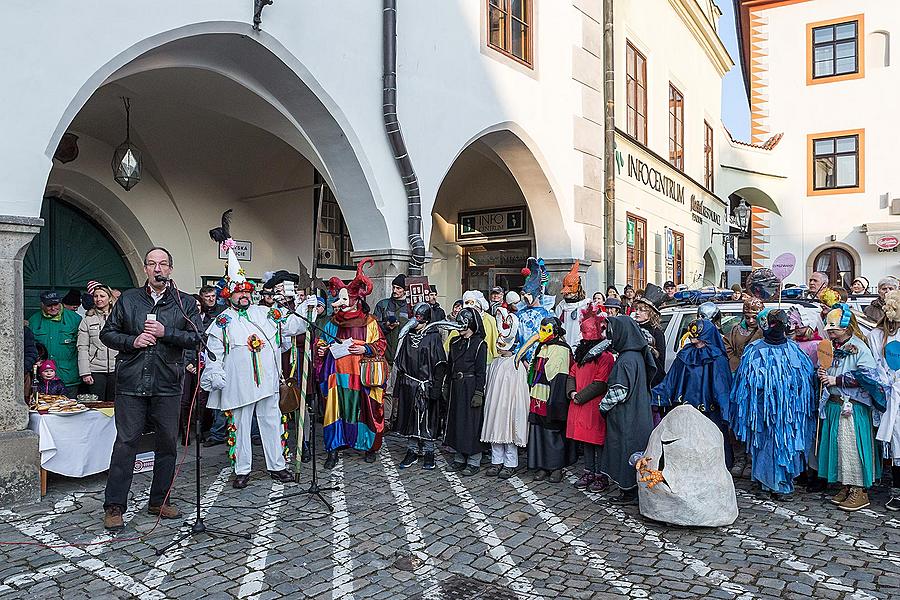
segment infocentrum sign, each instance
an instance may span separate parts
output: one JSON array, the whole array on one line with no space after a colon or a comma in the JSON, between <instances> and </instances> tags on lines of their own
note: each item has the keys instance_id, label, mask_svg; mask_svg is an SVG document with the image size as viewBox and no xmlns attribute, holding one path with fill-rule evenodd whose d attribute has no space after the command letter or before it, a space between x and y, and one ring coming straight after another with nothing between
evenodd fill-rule
<instances>
[{"instance_id":1,"label":"infocentrum sign","mask_svg":"<svg viewBox=\"0 0 900 600\"><path fill-rule=\"evenodd\" d=\"M702 199L698 200L696 193L691 193L688 185L666 174L648 162L627 152L623 153L617 149L616 154L617 171L621 177L623 165L628 177L657 193L667 199L679 204L684 205L690 209L692 218L697 223L703 223L704 219L718 227L722 226L724 218L722 213L705 205ZM685 198L689 193L688 203Z\"/></svg>"}]
</instances>

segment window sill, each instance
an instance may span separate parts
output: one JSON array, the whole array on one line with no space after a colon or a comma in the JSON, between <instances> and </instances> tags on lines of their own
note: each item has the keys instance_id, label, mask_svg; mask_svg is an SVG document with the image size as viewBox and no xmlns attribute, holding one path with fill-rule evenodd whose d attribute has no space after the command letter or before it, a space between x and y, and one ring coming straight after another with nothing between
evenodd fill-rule
<instances>
[{"instance_id":1,"label":"window sill","mask_svg":"<svg viewBox=\"0 0 900 600\"><path fill-rule=\"evenodd\" d=\"M854 187L846 188L811 189L808 189L807 194L808 197L815 196L821 196L845 194L855 194L864 193L865 189L863 185Z\"/></svg>"},{"instance_id":2,"label":"window sill","mask_svg":"<svg viewBox=\"0 0 900 600\"><path fill-rule=\"evenodd\" d=\"M500 47L487 43L487 49L497 53L510 60L526 68L534 70L533 62L527 61L511 53Z\"/></svg>"},{"instance_id":3,"label":"window sill","mask_svg":"<svg viewBox=\"0 0 900 600\"><path fill-rule=\"evenodd\" d=\"M850 73L842 75L827 76L815 78L811 77L807 77L807 84L808 86L832 83L836 83L846 81L860 79L864 79L864 72L861 71L856 73Z\"/></svg>"}]
</instances>

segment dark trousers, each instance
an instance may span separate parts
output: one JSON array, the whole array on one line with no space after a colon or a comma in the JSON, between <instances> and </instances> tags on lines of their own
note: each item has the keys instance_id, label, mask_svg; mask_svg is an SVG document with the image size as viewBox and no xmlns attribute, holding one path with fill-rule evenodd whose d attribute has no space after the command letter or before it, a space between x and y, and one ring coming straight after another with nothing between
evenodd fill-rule
<instances>
[{"instance_id":1,"label":"dark trousers","mask_svg":"<svg viewBox=\"0 0 900 600\"><path fill-rule=\"evenodd\" d=\"M106 490L104 508L117 505L125 509L128 503L128 497L131 486L137 446L148 422L156 434L155 460L149 502L154 507L162 505L174 476L177 452L177 442L180 396L136 396L121 394L115 399L115 417L117 436L113 449Z\"/></svg>"},{"instance_id":2,"label":"dark trousers","mask_svg":"<svg viewBox=\"0 0 900 600\"><path fill-rule=\"evenodd\" d=\"M115 372L110 373L91 373L94 383L87 387L87 393L97 395L99 401L113 401L115 398Z\"/></svg>"}]
</instances>

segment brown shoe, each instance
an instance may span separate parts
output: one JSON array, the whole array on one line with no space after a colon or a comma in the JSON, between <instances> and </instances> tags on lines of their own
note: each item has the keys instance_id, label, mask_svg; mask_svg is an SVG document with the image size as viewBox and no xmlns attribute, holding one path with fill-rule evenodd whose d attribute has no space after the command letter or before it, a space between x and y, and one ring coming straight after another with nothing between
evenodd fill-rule
<instances>
[{"instance_id":1,"label":"brown shoe","mask_svg":"<svg viewBox=\"0 0 900 600\"><path fill-rule=\"evenodd\" d=\"M149 506L148 511L149 515L159 516L163 519L172 519L179 518L181 515L180 509L173 505L167 504L157 507Z\"/></svg>"},{"instance_id":2,"label":"brown shoe","mask_svg":"<svg viewBox=\"0 0 900 600\"><path fill-rule=\"evenodd\" d=\"M843 486L837 494L830 498L830 502L836 505L840 505L846 501L850 491L850 486Z\"/></svg>"},{"instance_id":3,"label":"brown shoe","mask_svg":"<svg viewBox=\"0 0 900 600\"><path fill-rule=\"evenodd\" d=\"M867 493L863 488L852 486L846 500L838 506L839 509L850 512L856 511L869 506L870 504Z\"/></svg>"},{"instance_id":4,"label":"brown shoe","mask_svg":"<svg viewBox=\"0 0 900 600\"><path fill-rule=\"evenodd\" d=\"M121 507L115 505L106 508L103 520L104 528L110 530L119 530L124 528L123 512Z\"/></svg>"}]
</instances>

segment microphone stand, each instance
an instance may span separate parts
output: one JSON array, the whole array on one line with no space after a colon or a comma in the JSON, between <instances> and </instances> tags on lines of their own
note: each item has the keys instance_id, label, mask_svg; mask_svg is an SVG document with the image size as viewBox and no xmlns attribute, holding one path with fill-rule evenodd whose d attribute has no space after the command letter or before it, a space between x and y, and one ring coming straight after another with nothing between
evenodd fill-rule
<instances>
[{"instance_id":1,"label":"microphone stand","mask_svg":"<svg viewBox=\"0 0 900 600\"><path fill-rule=\"evenodd\" d=\"M194 522L185 521L184 526L190 528L187 532L155 551L156 556L160 556L187 539L202 533L248 539L252 537L248 534L207 527L201 515L201 459L200 440L202 432L202 418L197 401L199 393L200 379L200 349L206 348L206 344L201 333L194 322L187 315L182 304L178 289L173 280L169 279L177 305L183 317L191 326L199 338L196 367L196 383L192 400L192 411L195 429L195 505L196 509ZM211 360L216 360L216 356L210 355Z\"/></svg>"},{"instance_id":2,"label":"microphone stand","mask_svg":"<svg viewBox=\"0 0 900 600\"><path fill-rule=\"evenodd\" d=\"M313 378L313 385L314 391L312 395L310 427L311 479L309 489L281 496L282 499L304 495L316 497L324 504L330 514L334 511L333 507L321 492L334 491L336 487L320 487L318 479L316 444L316 420L318 416L318 401L319 395L315 382L314 359L311 351L306 367ZM319 187L319 197L314 199L313 221L314 227L313 235L314 249L311 278L312 282L316 281L319 244L318 239L318 215L323 188ZM313 330L322 334L327 334L324 330L316 325L313 319L301 315L294 309L292 313L307 323L307 335L311 334ZM297 446L302 447L302 439L298 439ZM302 432L298 432L298 437L302 438ZM311 290L315 290L315 286L311 286Z\"/></svg>"}]
</instances>

